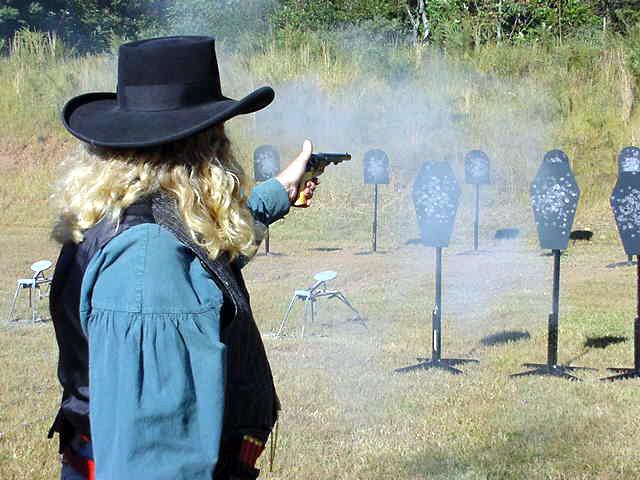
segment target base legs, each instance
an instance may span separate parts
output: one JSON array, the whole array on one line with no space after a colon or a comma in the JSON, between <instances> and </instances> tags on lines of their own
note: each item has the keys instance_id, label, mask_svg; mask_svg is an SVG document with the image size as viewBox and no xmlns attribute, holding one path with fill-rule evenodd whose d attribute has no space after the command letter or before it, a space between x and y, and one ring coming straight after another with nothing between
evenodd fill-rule
<instances>
[{"instance_id":1,"label":"target base legs","mask_svg":"<svg viewBox=\"0 0 640 480\"><path fill-rule=\"evenodd\" d=\"M614 381L634 379L640 378L640 370L633 369L617 368L609 368L608 370L616 372L624 372L617 375L607 377L600 379L603 381Z\"/></svg>"},{"instance_id":2,"label":"target base legs","mask_svg":"<svg viewBox=\"0 0 640 480\"><path fill-rule=\"evenodd\" d=\"M436 273L435 306L432 312L432 358L417 357L418 364L396 369L395 373L404 373L421 370L437 369L444 370L455 375L463 374L462 371L454 367L458 365L469 363L480 363L476 359L442 358L442 323L441 319L442 305L442 247L436 247L435 252Z\"/></svg>"},{"instance_id":3,"label":"target base legs","mask_svg":"<svg viewBox=\"0 0 640 480\"><path fill-rule=\"evenodd\" d=\"M562 365L536 364L534 363L526 363L522 365L527 368L531 368L532 370L511 375L511 378L514 378L528 376L550 376L567 379L573 381L579 381L580 379L569 373L578 370L596 370L588 367L581 367Z\"/></svg>"},{"instance_id":4,"label":"target base legs","mask_svg":"<svg viewBox=\"0 0 640 480\"><path fill-rule=\"evenodd\" d=\"M600 379L604 381L613 381L640 378L640 317L636 317L634 324L634 361L635 365L634 368L609 368L608 370L614 372L618 372L620 374ZM640 276L639 278L639 289L640 287ZM639 274L640 272L640 266L639 268Z\"/></svg>"},{"instance_id":5,"label":"target base legs","mask_svg":"<svg viewBox=\"0 0 640 480\"><path fill-rule=\"evenodd\" d=\"M455 375L463 374L463 372L453 366L469 363L479 363L478 360L472 359L427 359L419 357L416 359L421 363L401 368L395 370L395 373L407 373L421 370L438 369L443 370Z\"/></svg>"},{"instance_id":6,"label":"target base legs","mask_svg":"<svg viewBox=\"0 0 640 480\"><path fill-rule=\"evenodd\" d=\"M560 264L561 250L553 250L554 261L553 274L552 303L552 313L548 316L547 355L547 363L542 364L534 363L526 363L522 365L526 368L530 368L531 370L524 372L513 374L509 377L514 378L528 376L550 376L568 379L574 381L580 380L569 372L577 370L597 370L589 367L580 367L564 365L559 365L558 362L559 306Z\"/></svg>"}]
</instances>

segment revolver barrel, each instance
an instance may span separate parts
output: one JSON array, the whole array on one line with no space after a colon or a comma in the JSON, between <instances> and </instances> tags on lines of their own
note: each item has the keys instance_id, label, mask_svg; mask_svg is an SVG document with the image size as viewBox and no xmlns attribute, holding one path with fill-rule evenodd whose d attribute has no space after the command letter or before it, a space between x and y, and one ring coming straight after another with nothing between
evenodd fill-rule
<instances>
[{"instance_id":1,"label":"revolver barrel","mask_svg":"<svg viewBox=\"0 0 640 480\"><path fill-rule=\"evenodd\" d=\"M307 170L312 170L318 167L326 166L331 163L336 164L346 161L351 160L352 156L348 153L313 153L307 165Z\"/></svg>"}]
</instances>

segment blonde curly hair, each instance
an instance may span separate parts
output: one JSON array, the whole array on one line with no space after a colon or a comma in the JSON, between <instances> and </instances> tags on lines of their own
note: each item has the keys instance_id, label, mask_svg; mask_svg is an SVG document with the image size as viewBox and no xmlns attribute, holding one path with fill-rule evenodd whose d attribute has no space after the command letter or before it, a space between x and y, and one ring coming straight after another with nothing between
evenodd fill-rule
<instances>
[{"instance_id":1,"label":"blonde curly hair","mask_svg":"<svg viewBox=\"0 0 640 480\"><path fill-rule=\"evenodd\" d=\"M139 199L163 189L174 196L187 230L198 245L205 249L212 259L225 251L232 259L240 255L252 256L256 250L253 218L246 205L247 187L243 170L233 155L230 143L221 124L196 135L169 144L144 149L130 150L99 149L81 143L62 164L67 171L52 197L59 215L52 233L53 238L62 243L70 241L78 243L84 239L84 232L106 217L116 223L120 220L124 210Z\"/></svg>"}]
</instances>

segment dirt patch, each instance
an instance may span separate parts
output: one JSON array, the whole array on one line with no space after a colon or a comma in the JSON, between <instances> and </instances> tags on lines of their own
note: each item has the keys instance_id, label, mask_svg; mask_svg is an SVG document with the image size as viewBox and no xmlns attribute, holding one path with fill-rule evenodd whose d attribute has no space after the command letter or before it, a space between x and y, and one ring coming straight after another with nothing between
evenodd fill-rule
<instances>
[{"instance_id":1,"label":"dirt patch","mask_svg":"<svg viewBox=\"0 0 640 480\"><path fill-rule=\"evenodd\" d=\"M45 164L58 163L62 160L73 140L53 137L44 138L40 137L34 142L28 144L20 143L6 143L0 144L0 171L14 170L18 168L22 169L38 167Z\"/></svg>"}]
</instances>

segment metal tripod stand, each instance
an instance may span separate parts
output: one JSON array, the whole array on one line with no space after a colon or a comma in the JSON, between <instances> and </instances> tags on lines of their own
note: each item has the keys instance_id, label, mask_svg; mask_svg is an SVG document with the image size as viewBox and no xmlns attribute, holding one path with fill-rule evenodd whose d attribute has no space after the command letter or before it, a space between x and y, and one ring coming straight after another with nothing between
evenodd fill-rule
<instances>
[{"instance_id":1,"label":"metal tripod stand","mask_svg":"<svg viewBox=\"0 0 640 480\"><path fill-rule=\"evenodd\" d=\"M308 321L309 312L311 317L311 323L315 322L316 310L317 309L316 302L321 298L332 299L336 299L350 309L353 315L350 321L357 322L366 329L368 329L365 318L360 313L347 299L341 291L328 288L327 282L336 278L337 273L333 271L318 272L314 277L316 281L312 286L307 289L301 290L295 290L286 310L285 314L275 335L277 337L281 336L286 325L291 311L296 300L300 300L304 302L304 309L301 334L303 338Z\"/></svg>"}]
</instances>

